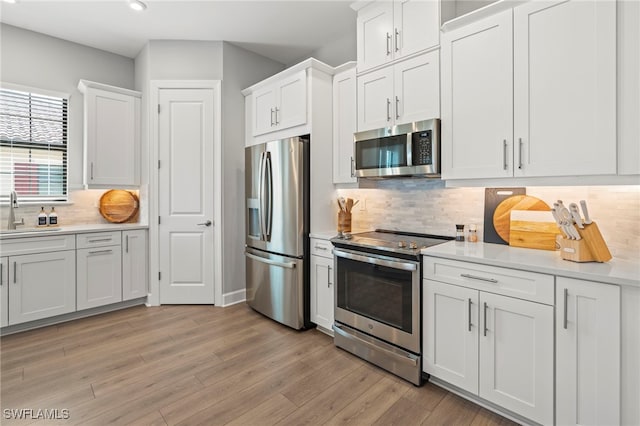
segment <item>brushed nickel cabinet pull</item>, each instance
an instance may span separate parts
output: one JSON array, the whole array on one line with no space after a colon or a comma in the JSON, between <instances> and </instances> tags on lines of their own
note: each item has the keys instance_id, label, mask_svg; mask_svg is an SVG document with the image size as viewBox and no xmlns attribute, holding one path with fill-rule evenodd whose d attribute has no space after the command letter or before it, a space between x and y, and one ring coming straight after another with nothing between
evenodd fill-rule
<instances>
[{"instance_id":1,"label":"brushed nickel cabinet pull","mask_svg":"<svg viewBox=\"0 0 640 426\"><path fill-rule=\"evenodd\" d=\"M355 162L353 157L351 157L351 176L352 178L355 177Z\"/></svg>"},{"instance_id":2,"label":"brushed nickel cabinet pull","mask_svg":"<svg viewBox=\"0 0 640 426\"><path fill-rule=\"evenodd\" d=\"M13 283L16 284L17 282L17 263L18 262L14 261L13 266Z\"/></svg>"},{"instance_id":3,"label":"brushed nickel cabinet pull","mask_svg":"<svg viewBox=\"0 0 640 426\"><path fill-rule=\"evenodd\" d=\"M564 309L563 324L563 328L566 329L568 328L568 290L566 287L564 290Z\"/></svg>"},{"instance_id":4,"label":"brushed nickel cabinet pull","mask_svg":"<svg viewBox=\"0 0 640 426\"><path fill-rule=\"evenodd\" d=\"M328 273L328 283L327 288L330 288L331 282L331 269L332 269L329 265L327 269Z\"/></svg>"},{"instance_id":5,"label":"brushed nickel cabinet pull","mask_svg":"<svg viewBox=\"0 0 640 426\"><path fill-rule=\"evenodd\" d=\"M523 168L522 154L522 150L523 146L522 138L519 138L519 163L518 168L521 169Z\"/></svg>"},{"instance_id":6,"label":"brushed nickel cabinet pull","mask_svg":"<svg viewBox=\"0 0 640 426\"><path fill-rule=\"evenodd\" d=\"M107 250L105 250L93 251L89 252L89 255L104 254L112 253L114 251L111 249Z\"/></svg>"},{"instance_id":7,"label":"brushed nickel cabinet pull","mask_svg":"<svg viewBox=\"0 0 640 426\"><path fill-rule=\"evenodd\" d=\"M389 98L387 98L387 121L390 121L391 119L390 108L391 102Z\"/></svg>"},{"instance_id":8,"label":"brushed nickel cabinet pull","mask_svg":"<svg viewBox=\"0 0 640 426\"><path fill-rule=\"evenodd\" d=\"M93 162L91 162L90 167L90 180L93 180L94 178L94 166Z\"/></svg>"},{"instance_id":9,"label":"brushed nickel cabinet pull","mask_svg":"<svg viewBox=\"0 0 640 426\"><path fill-rule=\"evenodd\" d=\"M396 115L395 113L396 119L398 119L400 118L399 111L399 97L397 96L395 96L395 107Z\"/></svg>"},{"instance_id":10,"label":"brushed nickel cabinet pull","mask_svg":"<svg viewBox=\"0 0 640 426\"><path fill-rule=\"evenodd\" d=\"M483 335L486 336L487 334L487 312L488 306L486 302L484 302L484 328Z\"/></svg>"},{"instance_id":11,"label":"brushed nickel cabinet pull","mask_svg":"<svg viewBox=\"0 0 640 426\"><path fill-rule=\"evenodd\" d=\"M4 264L0 263L0 286L4 285L3 284L3 265Z\"/></svg>"},{"instance_id":12,"label":"brushed nickel cabinet pull","mask_svg":"<svg viewBox=\"0 0 640 426\"><path fill-rule=\"evenodd\" d=\"M398 29L396 27L395 30L395 50L397 53L400 49L399 48L399 40L400 34Z\"/></svg>"},{"instance_id":13,"label":"brushed nickel cabinet pull","mask_svg":"<svg viewBox=\"0 0 640 426\"><path fill-rule=\"evenodd\" d=\"M508 169L507 154L507 141L505 138L503 141L503 169L506 170Z\"/></svg>"},{"instance_id":14,"label":"brushed nickel cabinet pull","mask_svg":"<svg viewBox=\"0 0 640 426\"><path fill-rule=\"evenodd\" d=\"M472 275L468 274L460 274L461 277L472 279L489 282L494 283L498 283L498 280L490 278L486 278Z\"/></svg>"},{"instance_id":15,"label":"brushed nickel cabinet pull","mask_svg":"<svg viewBox=\"0 0 640 426\"><path fill-rule=\"evenodd\" d=\"M391 34L387 32L386 35L386 52L388 57L391 53L391 45L390 47L391 41Z\"/></svg>"},{"instance_id":16,"label":"brushed nickel cabinet pull","mask_svg":"<svg viewBox=\"0 0 640 426\"><path fill-rule=\"evenodd\" d=\"M278 118L279 109L277 106L275 109L275 125L277 126L279 123L279 116Z\"/></svg>"},{"instance_id":17,"label":"brushed nickel cabinet pull","mask_svg":"<svg viewBox=\"0 0 640 426\"><path fill-rule=\"evenodd\" d=\"M112 241L112 238L110 237L108 238L96 239L92 240L88 240L88 243L103 242L107 242Z\"/></svg>"},{"instance_id":18,"label":"brushed nickel cabinet pull","mask_svg":"<svg viewBox=\"0 0 640 426\"><path fill-rule=\"evenodd\" d=\"M125 252L128 253L129 251L129 235L126 235L125 240Z\"/></svg>"},{"instance_id":19,"label":"brushed nickel cabinet pull","mask_svg":"<svg viewBox=\"0 0 640 426\"><path fill-rule=\"evenodd\" d=\"M471 332L472 323L471 320L471 310L472 300L470 297L468 300L468 331Z\"/></svg>"}]
</instances>

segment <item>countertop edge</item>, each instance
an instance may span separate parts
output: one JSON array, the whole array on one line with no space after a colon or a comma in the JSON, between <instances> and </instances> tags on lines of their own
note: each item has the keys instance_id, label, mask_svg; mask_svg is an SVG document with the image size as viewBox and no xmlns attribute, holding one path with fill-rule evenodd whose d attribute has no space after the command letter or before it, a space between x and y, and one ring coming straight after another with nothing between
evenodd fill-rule
<instances>
[{"instance_id":1,"label":"countertop edge","mask_svg":"<svg viewBox=\"0 0 640 426\"><path fill-rule=\"evenodd\" d=\"M76 225L60 226L59 230L47 229L21 233L22 232L8 233L0 232L0 240L32 238L47 236L77 234L97 232L120 231L143 229L149 229L148 225L136 223L125 223L121 224L92 224Z\"/></svg>"},{"instance_id":2,"label":"countertop edge","mask_svg":"<svg viewBox=\"0 0 640 426\"><path fill-rule=\"evenodd\" d=\"M486 243L463 243L452 241L421 250L422 255L494 266L547 274L564 277L640 288L640 265L630 261L616 259L603 263L579 263L563 260L560 256L559 252L510 247L505 245Z\"/></svg>"}]
</instances>

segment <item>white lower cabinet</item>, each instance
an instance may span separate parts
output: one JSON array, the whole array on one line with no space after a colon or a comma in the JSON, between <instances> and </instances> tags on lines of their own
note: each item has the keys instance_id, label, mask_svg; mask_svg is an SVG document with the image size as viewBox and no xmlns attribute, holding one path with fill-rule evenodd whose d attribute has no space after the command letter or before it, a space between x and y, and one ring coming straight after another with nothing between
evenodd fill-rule
<instances>
[{"instance_id":1,"label":"white lower cabinet","mask_svg":"<svg viewBox=\"0 0 640 426\"><path fill-rule=\"evenodd\" d=\"M0 260L0 327L4 327L8 325L8 319L9 321L8 312L8 257L2 257Z\"/></svg>"},{"instance_id":2,"label":"white lower cabinet","mask_svg":"<svg viewBox=\"0 0 640 426\"><path fill-rule=\"evenodd\" d=\"M77 309L85 309L115 303L122 301L122 258L120 245L83 249L77 249Z\"/></svg>"},{"instance_id":3,"label":"white lower cabinet","mask_svg":"<svg viewBox=\"0 0 640 426\"><path fill-rule=\"evenodd\" d=\"M423 316L424 372L533 421L544 424L553 424L554 319L553 294L541 287L549 287L553 292L553 276L440 259L425 258ZM547 303L540 303L520 298L526 293Z\"/></svg>"},{"instance_id":4,"label":"white lower cabinet","mask_svg":"<svg viewBox=\"0 0 640 426\"><path fill-rule=\"evenodd\" d=\"M310 265L311 269L310 286L311 291L310 300L311 307L310 308L311 321L321 327L326 331L331 331L334 320L334 262L331 252L332 245L328 240L315 239L311 238L311 258Z\"/></svg>"},{"instance_id":5,"label":"white lower cabinet","mask_svg":"<svg viewBox=\"0 0 640 426\"><path fill-rule=\"evenodd\" d=\"M76 261L75 250L68 250L34 254L12 256L8 258L9 269L8 274L9 295L10 299L8 324L13 325L75 311L76 307L75 288Z\"/></svg>"},{"instance_id":6,"label":"white lower cabinet","mask_svg":"<svg viewBox=\"0 0 640 426\"><path fill-rule=\"evenodd\" d=\"M558 277L556 283L556 302L558 306L556 313L556 423L560 425L579 424L610 425L621 424L620 412L621 366L621 333L620 314L621 310L620 287L601 283Z\"/></svg>"},{"instance_id":7,"label":"white lower cabinet","mask_svg":"<svg viewBox=\"0 0 640 426\"><path fill-rule=\"evenodd\" d=\"M148 289L147 256L147 230L134 230L132 231L123 231L122 236L122 241L123 246L122 255L122 300L129 300L147 296Z\"/></svg>"}]
</instances>

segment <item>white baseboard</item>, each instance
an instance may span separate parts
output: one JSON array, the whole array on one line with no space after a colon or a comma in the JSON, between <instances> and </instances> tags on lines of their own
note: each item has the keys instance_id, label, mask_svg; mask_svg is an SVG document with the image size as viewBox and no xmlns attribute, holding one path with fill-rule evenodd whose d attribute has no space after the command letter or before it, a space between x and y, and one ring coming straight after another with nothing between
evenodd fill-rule
<instances>
[{"instance_id":1,"label":"white baseboard","mask_svg":"<svg viewBox=\"0 0 640 426\"><path fill-rule=\"evenodd\" d=\"M232 292L223 294L222 300L222 304L218 305L224 307L232 305L246 301L246 289L242 289Z\"/></svg>"}]
</instances>

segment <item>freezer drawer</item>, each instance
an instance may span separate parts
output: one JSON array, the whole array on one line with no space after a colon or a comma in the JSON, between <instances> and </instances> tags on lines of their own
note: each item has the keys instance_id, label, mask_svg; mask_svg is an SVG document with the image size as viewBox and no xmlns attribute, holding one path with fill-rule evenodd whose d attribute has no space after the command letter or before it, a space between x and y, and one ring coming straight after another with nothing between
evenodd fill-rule
<instances>
[{"instance_id":1,"label":"freezer drawer","mask_svg":"<svg viewBox=\"0 0 640 426\"><path fill-rule=\"evenodd\" d=\"M248 305L257 311L279 322L295 329L300 329L304 327L304 266L303 259L285 257L247 248L245 253L246 259L246 298Z\"/></svg>"}]
</instances>

